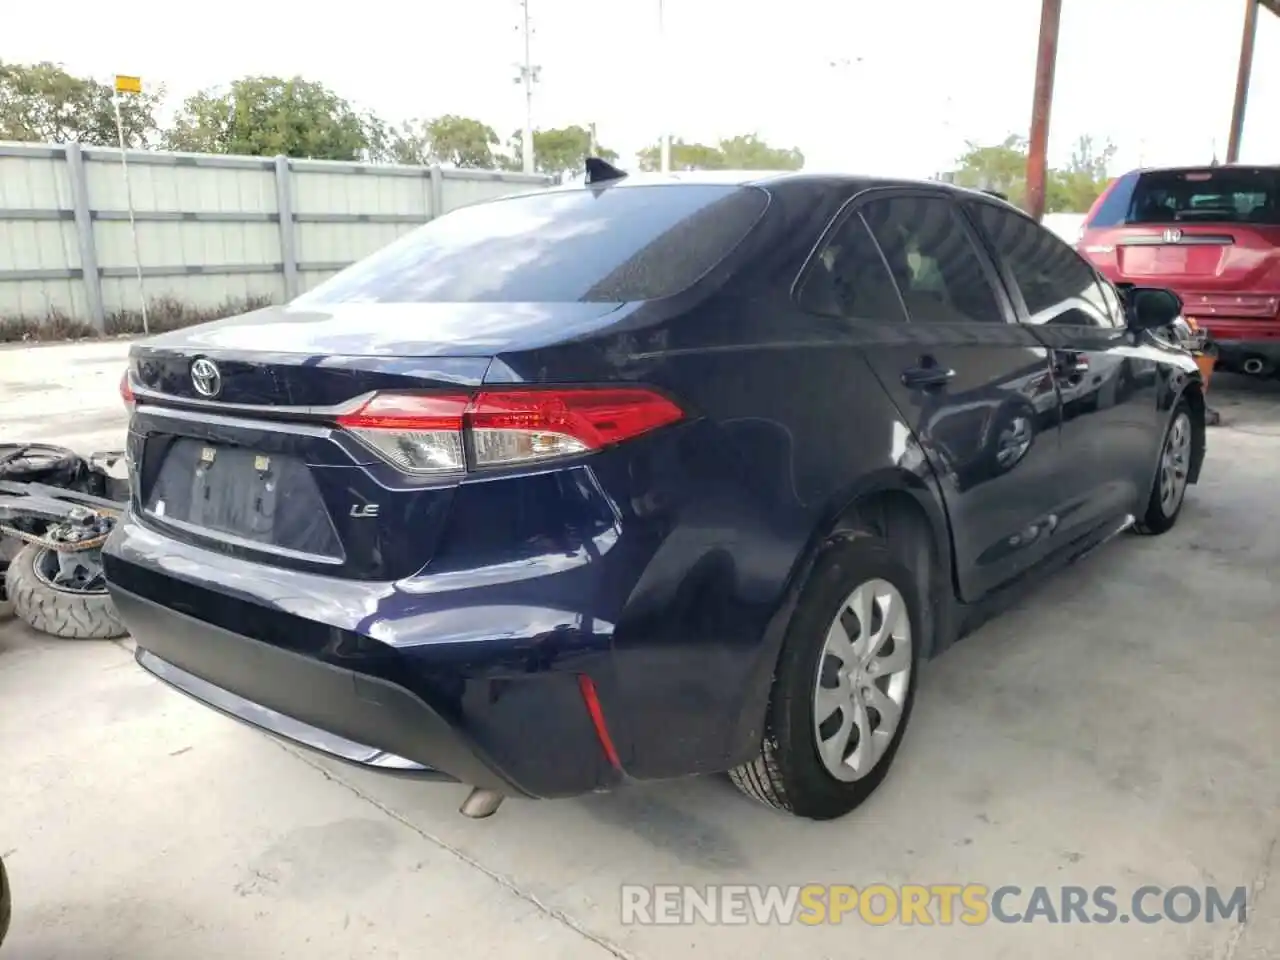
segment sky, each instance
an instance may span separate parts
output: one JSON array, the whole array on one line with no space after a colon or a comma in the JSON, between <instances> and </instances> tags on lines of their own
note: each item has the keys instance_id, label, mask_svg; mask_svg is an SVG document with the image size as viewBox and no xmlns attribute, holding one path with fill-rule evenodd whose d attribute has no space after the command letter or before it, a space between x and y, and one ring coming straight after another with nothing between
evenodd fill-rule
<instances>
[{"instance_id":1,"label":"sky","mask_svg":"<svg viewBox=\"0 0 1280 960\"><path fill-rule=\"evenodd\" d=\"M666 126L672 135L706 142L752 131L775 145L801 148L809 168L922 177L950 168L967 141L992 143L1029 128L1040 5L1036 0L736 0L664 0L663 30L659 31L659 0L530 0L532 62L542 68L533 103L535 128L596 122L600 143L621 153L625 165ZM520 0L365 0L357 4L302 4L280 0L225 0L202 6L155 0L106 5L88 0L35 3L7 0L0 37L0 61L59 61L70 71L109 79L113 73L139 74L148 88L164 84L173 107L187 94L248 74L301 75L392 121L454 113L482 119L505 138L524 124L525 96L515 79L523 54ZM1064 0L1051 127L1050 163L1063 163L1082 134L1117 145L1113 173L1141 165L1205 162L1225 156L1245 3L1241 0ZM1280 19L1262 12L1241 160L1280 163L1280 91Z\"/></svg>"}]
</instances>

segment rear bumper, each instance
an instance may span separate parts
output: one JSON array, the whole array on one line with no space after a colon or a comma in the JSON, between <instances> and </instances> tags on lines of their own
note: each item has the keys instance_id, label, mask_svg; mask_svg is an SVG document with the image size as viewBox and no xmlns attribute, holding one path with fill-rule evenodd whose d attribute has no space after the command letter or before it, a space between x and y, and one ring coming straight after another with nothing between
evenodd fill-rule
<instances>
[{"instance_id":1,"label":"rear bumper","mask_svg":"<svg viewBox=\"0 0 1280 960\"><path fill-rule=\"evenodd\" d=\"M549 638L524 636L512 613L526 617L529 629L541 632L551 612L493 604L460 609L452 597L407 598L391 584L344 581L264 567L249 568L235 559L170 540L126 515L103 550L109 591L136 644L138 663L161 680L205 704L257 728L344 761L388 773L455 781L519 796L564 797L609 788L623 779L604 751L579 679L606 673L608 637L585 637L564 631Z\"/></svg>"},{"instance_id":2,"label":"rear bumper","mask_svg":"<svg viewBox=\"0 0 1280 960\"><path fill-rule=\"evenodd\" d=\"M402 688L211 626L117 588L111 596L137 643L136 661L156 677L210 707L280 737L343 760L379 770L461 782L514 793L524 792L479 759L473 745L467 743L429 706Z\"/></svg>"}]
</instances>

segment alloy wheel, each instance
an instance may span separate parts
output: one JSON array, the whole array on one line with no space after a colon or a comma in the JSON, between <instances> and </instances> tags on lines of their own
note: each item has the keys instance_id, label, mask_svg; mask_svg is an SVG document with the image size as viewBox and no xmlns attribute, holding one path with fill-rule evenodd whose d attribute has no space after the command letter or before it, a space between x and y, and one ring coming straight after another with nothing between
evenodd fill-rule
<instances>
[{"instance_id":1,"label":"alloy wheel","mask_svg":"<svg viewBox=\"0 0 1280 960\"><path fill-rule=\"evenodd\" d=\"M901 722L909 691L912 666L912 630L907 603L898 588L884 579L874 579L860 584L849 594L829 628L819 659L813 702L813 723L818 753L828 773L844 782L860 780L874 769L892 742Z\"/></svg>"},{"instance_id":2,"label":"alloy wheel","mask_svg":"<svg viewBox=\"0 0 1280 960\"><path fill-rule=\"evenodd\" d=\"M1185 494L1190 460L1191 434L1190 417L1181 410L1175 417L1168 432L1161 455L1159 489L1160 506L1165 517L1172 517L1178 510Z\"/></svg>"}]
</instances>

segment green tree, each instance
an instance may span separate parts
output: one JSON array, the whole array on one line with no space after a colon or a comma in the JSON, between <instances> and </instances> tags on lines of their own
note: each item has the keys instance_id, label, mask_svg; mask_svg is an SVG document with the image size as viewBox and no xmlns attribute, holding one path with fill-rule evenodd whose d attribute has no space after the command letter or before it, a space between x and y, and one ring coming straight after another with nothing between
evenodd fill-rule
<instances>
[{"instance_id":1,"label":"green tree","mask_svg":"<svg viewBox=\"0 0 1280 960\"><path fill-rule=\"evenodd\" d=\"M618 153L595 143L593 153L593 136L590 130L576 124L567 127L533 131L534 167L536 172L553 176L571 175L582 172L587 156L595 156L613 163L618 159ZM517 131L508 139L508 156L503 159L503 167L513 170L522 170L523 131Z\"/></svg>"},{"instance_id":2,"label":"green tree","mask_svg":"<svg viewBox=\"0 0 1280 960\"><path fill-rule=\"evenodd\" d=\"M1067 166L1049 169L1046 173L1045 211L1085 213L1105 188L1109 178L1108 169L1117 149L1109 140L1099 146L1090 135L1083 135L1077 140ZM1027 141L1016 135L1010 135L1001 144L981 145L970 142L965 153L958 159L954 179L958 185L974 188L996 190L1006 195L1013 203L1022 204L1026 196Z\"/></svg>"},{"instance_id":3,"label":"green tree","mask_svg":"<svg viewBox=\"0 0 1280 960\"><path fill-rule=\"evenodd\" d=\"M774 148L754 134L750 134L720 141L719 148L725 159L725 168L737 170L800 170L804 164L804 154L797 148Z\"/></svg>"},{"instance_id":4,"label":"green tree","mask_svg":"<svg viewBox=\"0 0 1280 960\"><path fill-rule=\"evenodd\" d=\"M690 143L678 138L670 142L670 165L672 170L707 170L726 169L726 160L724 154L716 147L698 143ZM660 169L660 144L654 144L641 151L637 156L640 168L645 171L656 171Z\"/></svg>"},{"instance_id":5,"label":"green tree","mask_svg":"<svg viewBox=\"0 0 1280 960\"><path fill-rule=\"evenodd\" d=\"M1015 204L1021 204L1025 200L1026 190L1027 140L1019 136L1012 134L999 144L982 146L971 141L966 144L966 151L957 161L957 168L954 173L955 183L969 188L994 190L1004 194Z\"/></svg>"},{"instance_id":6,"label":"green tree","mask_svg":"<svg viewBox=\"0 0 1280 960\"><path fill-rule=\"evenodd\" d=\"M1108 168L1115 155L1116 146L1107 140L1099 149L1091 136L1085 135L1078 139L1067 167L1050 171L1046 187L1046 212L1062 212L1085 213L1105 188L1109 179Z\"/></svg>"},{"instance_id":7,"label":"green tree","mask_svg":"<svg viewBox=\"0 0 1280 960\"><path fill-rule=\"evenodd\" d=\"M188 97L164 140L170 149L195 152L268 156L282 154L293 157L338 160L362 160L369 154L371 134L379 136L381 123L357 112L348 102L322 84L297 77L286 79L259 75L235 80L225 92L213 88Z\"/></svg>"},{"instance_id":8,"label":"green tree","mask_svg":"<svg viewBox=\"0 0 1280 960\"><path fill-rule=\"evenodd\" d=\"M791 170L800 169L804 163L804 154L797 148L774 148L754 134L749 134L721 140L715 146L675 139L670 144L671 166L672 170ZM642 170L653 171L660 169L660 144L652 144L637 155Z\"/></svg>"},{"instance_id":9,"label":"green tree","mask_svg":"<svg viewBox=\"0 0 1280 960\"><path fill-rule=\"evenodd\" d=\"M119 143L111 86L87 77L73 76L54 63L18 64L0 62L0 140L35 142L79 142L86 145L115 146ZM159 132L154 113L164 93L161 88L141 95L123 94L120 99L121 124L127 145L133 147L146 146L154 142Z\"/></svg>"},{"instance_id":10,"label":"green tree","mask_svg":"<svg viewBox=\"0 0 1280 960\"><path fill-rule=\"evenodd\" d=\"M366 157L371 162L426 166L432 163L430 155L430 141L425 129L425 121L411 120L399 125L393 125L372 114L367 114L364 121L367 142Z\"/></svg>"},{"instance_id":11,"label":"green tree","mask_svg":"<svg viewBox=\"0 0 1280 960\"><path fill-rule=\"evenodd\" d=\"M499 144L499 139L493 128L475 119L454 115L444 115L428 121L410 121L401 128L397 151L399 162L423 162L475 169L496 169L499 165L495 151Z\"/></svg>"}]
</instances>

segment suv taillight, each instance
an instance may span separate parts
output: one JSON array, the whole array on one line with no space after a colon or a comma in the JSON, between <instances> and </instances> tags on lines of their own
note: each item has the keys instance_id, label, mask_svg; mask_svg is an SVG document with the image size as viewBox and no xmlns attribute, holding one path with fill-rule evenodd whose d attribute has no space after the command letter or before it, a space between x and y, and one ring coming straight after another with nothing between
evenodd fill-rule
<instances>
[{"instance_id":1,"label":"suv taillight","mask_svg":"<svg viewBox=\"0 0 1280 960\"><path fill-rule=\"evenodd\" d=\"M611 387L484 391L476 395L378 393L357 411L338 417L337 422L389 462L410 474L438 476L551 461L594 451L633 438L683 418L683 411L667 397L648 389Z\"/></svg>"}]
</instances>

